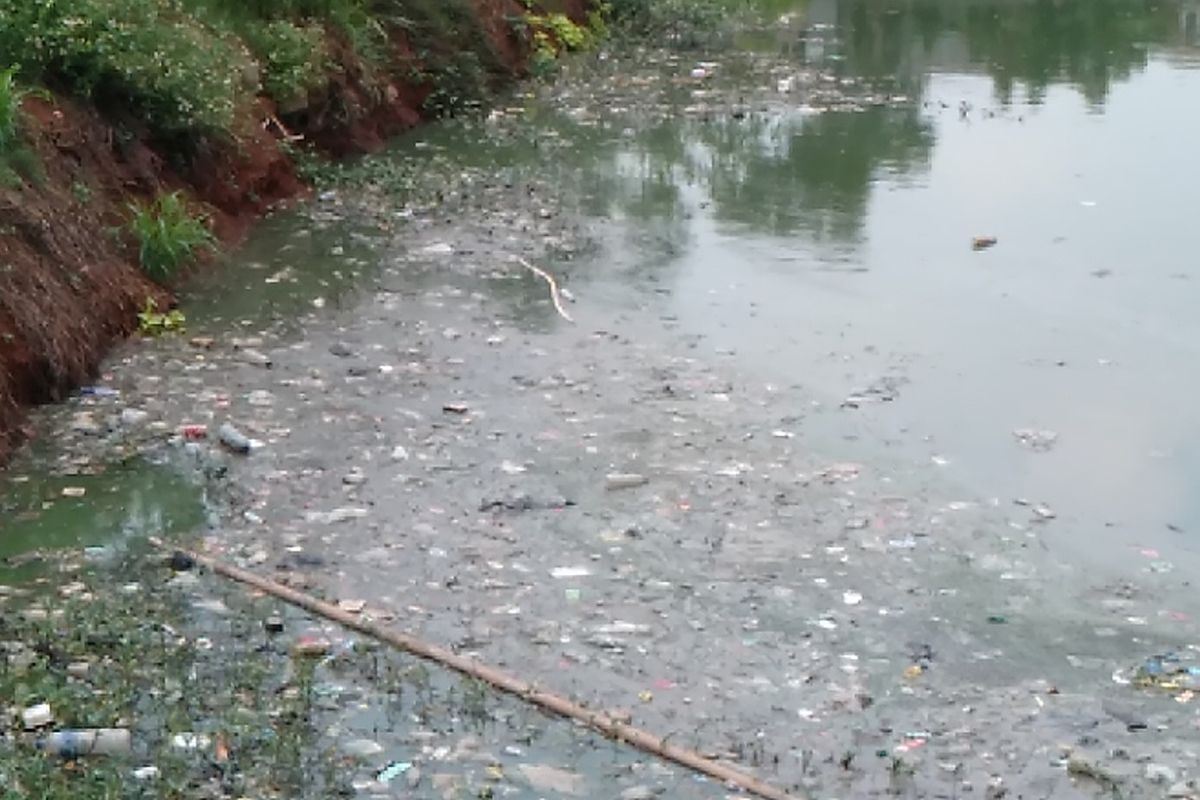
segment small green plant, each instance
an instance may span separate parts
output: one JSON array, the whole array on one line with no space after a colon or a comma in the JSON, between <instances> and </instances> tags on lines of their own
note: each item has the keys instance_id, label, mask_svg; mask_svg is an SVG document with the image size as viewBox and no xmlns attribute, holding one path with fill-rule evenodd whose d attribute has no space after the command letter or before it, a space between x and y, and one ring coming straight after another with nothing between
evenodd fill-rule
<instances>
[{"instance_id":1,"label":"small green plant","mask_svg":"<svg viewBox=\"0 0 1200 800\"><path fill-rule=\"evenodd\" d=\"M71 188L72 194L76 201L81 205L85 205L91 200L92 194L92 190L90 186L82 181L77 180L72 183Z\"/></svg>"},{"instance_id":2,"label":"small green plant","mask_svg":"<svg viewBox=\"0 0 1200 800\"><path fill-rule=\"evenodd\" d=\"M611 14L611 7L609 3L602 2L588 12L588 27L594 40L598 41L607 38L609 34L608 21Z\"/></svg>"},{"instance_id":3,"label":"small green plant","mask_svg":"<svg viewBox=\"0 0 1200 800\"><path fill-rule=\"evenodd\" d=\"M548 77L555 74L558 66L557 62L558 52L554 41L546 31L539 30L534 33L533 40L533 46L529 68L532 75L539 78Z\"/></svg>"},{"instance_id":4,"label":"small green plant","mask_svg":"<svg viewBox=\"0 0 1200 800\"><path fill-rule=\"evenodd\" d=\"M0 71L0 185L14 185L22 179L32 179L38 174L36 157L22 139L22 104L26 98L36 93L18 85L16 78L16 67Z\"/></svg>"},{"instance_id":5,"label":"small green plant","mask_svg":"<svg viewBox=\"0 0 1200 800\"><path fill-rule=\"evenodd\" d=\"M162 194L150 205L133 204L129 207L133 215L128 227L138 241L140 266L154 280L168 280L179 267L195 258L198 250L214 247L215 239L202 218L192 215L186 207L179 192Z\"/></svg>"},{"instance_id":6,"label":"small green plant","mask_svg":"<svg viewBox=\"0 0 1200 800\"><path fill-rule=\"evenodd\" d=\"M534 32L534 40L535 54L547 50L554 55L559 50L577 51L588 49L594 46L596 38L591 29L577 24L563 13L552 13L547 15L527 15L526 23Z\"/></svg>"},{"instance_id":7,"label":"small green plant","mask_svg":"<svg viewBox=\"0 0 1200 800\"><path fill-rule=\"evenodd\" d=\"M147 298L142 311L137 314L139 333L144 336L157 336L168 333L179 333L184 331L186 322L185 314L177 309L164 313L157 311L157 304L153 298Z\"/></svg>"},{"instance_id":8,"label":"small green plant","mask_svg":"<svg viewBox=\"0 0 1200 800\"><path fill-rule=\"evenodd\" d=\"M587 49L594 44L592 33L588 28L577 24L564 14L558 13L548 14L545 20L545 24L566 49L574 51Z\"/></svg>"}]
</instances>

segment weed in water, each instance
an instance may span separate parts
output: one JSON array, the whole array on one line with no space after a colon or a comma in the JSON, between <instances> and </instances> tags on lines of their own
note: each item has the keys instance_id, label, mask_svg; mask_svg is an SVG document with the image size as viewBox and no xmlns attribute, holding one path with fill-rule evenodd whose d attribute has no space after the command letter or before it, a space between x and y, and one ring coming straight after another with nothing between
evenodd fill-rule
<instances>
[{"instance_id":1,"label":"weed in water","mask_svg":"<svg viewBox=\"0 0 1200 800\"><path fill-rule=\"evenodd\" d=\"M176 309L164 313L158 311L156 302L151 298L147 298L142 311L138 313L139 333L145 336L156 336L168 333L182 333L185 329L186 319L184 313Z\"/></svg>"},{"instance_id":2,"label":"weed in water","mask_svg":"<svg viewBox=\"0 0 1200 800\"><path fill-rule=\"evenodd\" d=\"M191 214L187 209L179 192L162 194L150 205L133 204L129 207L133 215L128 227L138 241L140 266L154 280L168 280L179 267L195 258L198 250L215 246L215 239L202 219Z\"/></svg>"}]
</instances>

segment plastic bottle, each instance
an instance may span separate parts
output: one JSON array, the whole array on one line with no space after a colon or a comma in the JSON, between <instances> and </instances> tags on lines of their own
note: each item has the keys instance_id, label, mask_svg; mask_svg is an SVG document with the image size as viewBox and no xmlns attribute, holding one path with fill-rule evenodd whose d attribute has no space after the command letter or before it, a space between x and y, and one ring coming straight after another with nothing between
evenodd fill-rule
<instances>
[{"instance_id":1,"label":"plastic bottle","mask_svg":"<svg viewBox=\"0 0 1200 800\"><path fill-rule=\"evenodd\" d=\"M118 728L99 728L56 731L52 733L39 743L39 747L47 752L59 755L65 758L75 758L83 756L98 755L114 756L127 755L131 752L131 734L128 729Z\"/></svg>"},{"instance_id":2,"label":"plastic bottle","mask_svg":"<svg viewBox=\"0 0 1200 800\"><path fill-rule=\"evenodd\" d=\"M225 423L220 427L218 435L221 443L234 452L244 454L250 453L252 446L251 440L230 423Z\"/></svg>"}]
</instances>

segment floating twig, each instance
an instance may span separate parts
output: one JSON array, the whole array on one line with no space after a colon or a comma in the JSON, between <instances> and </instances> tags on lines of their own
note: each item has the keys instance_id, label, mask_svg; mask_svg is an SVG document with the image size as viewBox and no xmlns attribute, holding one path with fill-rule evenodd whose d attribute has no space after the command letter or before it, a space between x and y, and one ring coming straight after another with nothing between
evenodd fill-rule
<instances>
[{"instance_id":1,"label":"floating twig","mask_svg":"<svg viewBox=\"0 0 1200 800\"><path fill-rule=\"evenodd\" d=\"M554 277L544 270L532 264L525 259L519 256L513 256L513 260L520 264L546 281L549 287L552 301L557 312L562 318L569 322L574 323L573 318L567 313L562 304L560 290Z\"/></svg>"}]
</instances>

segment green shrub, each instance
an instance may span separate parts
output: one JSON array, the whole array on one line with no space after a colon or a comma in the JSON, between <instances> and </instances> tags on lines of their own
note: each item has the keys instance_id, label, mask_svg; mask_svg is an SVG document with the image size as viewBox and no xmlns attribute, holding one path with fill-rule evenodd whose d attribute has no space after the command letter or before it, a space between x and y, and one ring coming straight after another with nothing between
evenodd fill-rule
<instances>
[{"instance_id":1,"label":"green shrub","mask_svg":"<svg viewBox=\"0 0 1200 800\"><path fill-rule=\"evenodd\" d=\"M99 105L126 108L145 119L156 132L171 135L185 133L193 136L230 130L236 109L245 92L244 79L252 70L248 52L235 38L186 13L177 0L0 0L0 53L14 54L30 76L95 99Z\"/></svg>"},{"instance_id":2,"label":"green shrub","mask_svg":"<svg viewBox=\"0 0 1200 800\"><path fill-rule=\"evenodd\" d=\"M318 26L305 26L284 20L273 20L267 22L247 25L243 33L243 37L263 67L262 85L267 94L282 103L304 97L308 91L321 86L327 67L327 55L324 48L324 31Z\"/></svg>"},{"instance_id":3,"label":"green shrub","mask_svg":"<svg viewBox=\"0 0 1200 800\"><path fill-rule=\"evenodd\" d=\"M180 266L194 259L198 250L215 246L215 239L202 219L192 215L187 209L179 192L161 195L150 205L133 204L129 207L133 215L128 227L137 240L139 248L139 261L142 268L151 278L162 281L170 278Z\"/></svg>"}]
</instances>

